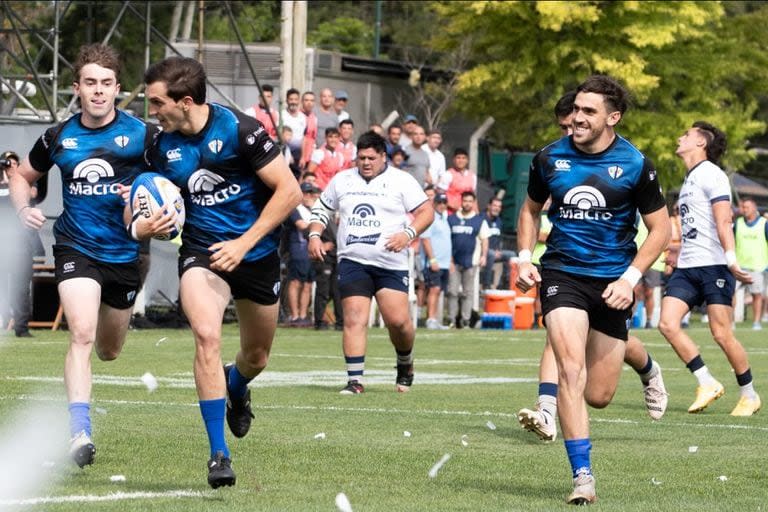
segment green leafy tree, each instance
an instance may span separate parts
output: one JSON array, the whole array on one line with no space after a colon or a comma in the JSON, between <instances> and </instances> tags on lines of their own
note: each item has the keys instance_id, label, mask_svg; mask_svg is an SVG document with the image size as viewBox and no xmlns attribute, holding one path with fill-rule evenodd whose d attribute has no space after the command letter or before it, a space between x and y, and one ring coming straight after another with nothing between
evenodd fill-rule
<instances>
[{"instance_id":1,"label":"green leafy tree","mask_svg":"<svg viewBox=\"0 0 768 512\"><path fill-rule=\"evenodd\" d=\"M308 34L308 44L318 48L356 55L368 56L372 54L374 42L374 33L373 26L360 19L349 17L338 17L333 20L320 23L317 28Z\"/></svg>"},{"instance_id":2,"label":"green leafy tree","mask_svg":"<svg viewBox=\"0 0 768 512\"><path fill-rule=\"evenodd\" d=\"M666 188L679 185L684 171L674 152L677 137L696 119L705 119L719 126L729 135L729 149L725 162L728 167L739 168L753 156L747 149L748 139L765 131L765 121L759 117L759 106L768 74L765 30L768 14L766 6L733 10L729 15L721 2L552 2L476 2L439 3L435 7L447 24L435 44L446 51L457 47L462 35L474 34L473 62L459 80L458 108L479 119L492 114L496 120L494 136L514 149L535 150L558 136L551 110L559 97L592 73L610 74L624 83L633 94L633 105L619 125L619 131L653 159Z\"/></svg>"}]
</instances>

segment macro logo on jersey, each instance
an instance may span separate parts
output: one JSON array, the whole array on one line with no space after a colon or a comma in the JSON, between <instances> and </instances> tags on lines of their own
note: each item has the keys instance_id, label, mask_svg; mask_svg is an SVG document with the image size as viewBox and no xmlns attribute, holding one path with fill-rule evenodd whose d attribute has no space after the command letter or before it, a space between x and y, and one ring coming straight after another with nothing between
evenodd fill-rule
<instances>
[{"instance_id":1,"label":"macro logo on jersey","mask_svg":"<svg viewBox=\"0 0 768 512\"><path fill-rule=\"evenodd\" d=\"M683 232L682 238L692 240L697 238L698 234L698 230L693 226L695 219L690 215L690 211L688 206L684 203L679 206L680 219L681 225Z\"/></svg>"},{"instance_id":2,"label":"macro logo on jersey","mask_svg":"<svg viewBox=\"0 0 768 512\"><path fill-rule=\"evenodd\" d=\"M223 141L222 141L218 139L214 139L209 142L208 145L209 150L213 153L216 154L220 153L223 146Z\"/></svg>"},{"instance_id":3,"label":"macro logo on jersey","mask_svg":"<svg viewBox=\"0 0 768 512\"><path fill-rule=\"evenodd\" d=\"M119 147L124 148L128 145L130 140L128 136L122 135L118 135L120 136L116 136L113 140Z\"/></svg>"},{"instance_id":4,"label":"macro logo on jersey","mask_svg":"<svg viewBox=\"0 0 768 512\"><path fill-rule=\"evenodd\" d=\"M609 176L613 179L617 179L622 176L623 172L623 169L619 166L611 166L607 169Z\"/></svg>"},{"instance_id":5,"label":"macro logo on jersey","mask_svg":"<svg viewBox=\"0 0 768 512\"><path fill-rule=\"evenodd\" d=\"M374 208L371 204L363 203L353 207L352 214L347 220L347 226L370 227L377 228L381 226L381 222L376 217L376 213Z\"/></svg>"},{"instance_id":6,"label":"macro logo on jersey","mask_svg":"<svg viewBox=\"0 0 768 512\"><path fill-rule=\"evenodd\" d=\"M114 194L118 192L118 183L100 183L101 179L114 177L115 173L109 162L99 158L92 158L79 163L73 171L72 180L69 184L69 190L71 194L85 196L97 196L110 194Z\"/></svg>"},{"instance_id":7,"label":"macro logo on jersey","mask_svg":"<svg viewBox=\"0 0 768 512\"><path fill-rule=\"evenodd\" d=\"M194 204L202 206L209 206L221 203L240 193L241 187L236 184L228 184L223 177L208 170L204 169L199 169L190 176L187 183L191 200Z\"/></svg>"},{"instance_id":8,"label":"macro logo on jersey","mask_svg":"<svg viewBox=\"0 0 768 512\"><path fill-rule=\"evenodd\" d=\"M560 208L560 218L564 219L598 221L605 221L609 220L614 216L611 212L606 210L606 200L602 193L594 187L585 185L572 188L565 195L563 199L563 204Z\"/></svg>"}]
</instances>

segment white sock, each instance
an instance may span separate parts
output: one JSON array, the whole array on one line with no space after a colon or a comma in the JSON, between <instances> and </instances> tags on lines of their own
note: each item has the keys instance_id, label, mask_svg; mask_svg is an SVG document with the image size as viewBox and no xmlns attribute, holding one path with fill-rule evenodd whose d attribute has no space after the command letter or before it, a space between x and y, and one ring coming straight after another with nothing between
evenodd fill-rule
<instances>
[{"instance_id":1,"label":"white sock","mask_svg":"<svg viewBox=\"0 0 768 512\"><path fill-rule=\"evenodd\" d=\"M751 382L743 386L740 386L740 392L741 396L751 399L757 399L757 394L754 389L753 382Z\"/></svg>"},{"instance_id":2,"label":"white sock","mask_svg":"<svg viewBox=\"0 0 768 512\"><path fill-rule=\"evenodd\" d=\"M693 372L693 374L698 380L699 386L711 386L717 383L716 379L712 376L708 369L706 365L701 368Z\"/></svg>"},{"instance_id":3,"label":"white sock","mask_svg":"<svg viewBox=\"0 0 768 512\"><path fill-rule=\"evenodd\" d=\"M539 395L537 403L537 408L548 413L553 417L557 417L557 404L556 397L549 395Z\"/></svg>"}]
</instances>

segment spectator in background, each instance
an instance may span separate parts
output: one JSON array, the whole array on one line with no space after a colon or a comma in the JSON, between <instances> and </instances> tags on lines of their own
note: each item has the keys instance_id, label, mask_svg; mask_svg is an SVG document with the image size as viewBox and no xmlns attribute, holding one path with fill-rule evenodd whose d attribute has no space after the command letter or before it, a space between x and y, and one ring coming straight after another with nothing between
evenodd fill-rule
<instances>
[{"instance_id":1,"label":"spectator in background","mask_svg":"<svg viewBox=\"0 0 768 512\"><path fill-rule=\"evenodd\" d=\"M488 254L486 263L482 270L481 277L481 286L485 289L493 289L498 287L499 283L499 279L503 273L504 268L495 276L494 267L495 263L501 262L504 266L508 266L510 259L517 255L514 251L502 249L502 220L500 216L502 208L502 200L495 197L489 201L484 218L489 229L488 234Z\"/></svg>"},{"instance_id":2,"label":"spectator in background","mask_svg":"<svg viewBox=\"0 0 768 512\"><path fill-rule=\"evenodd\" d=\"M762 330L761 320L763 308L763 295L765 291L764 273L768 265L768 221L759 215L755 200L750 197L744 197L740 203L741 216L735 221L734 228L737 260L742 269L750 274L753 283L746 285L739 283L737 287L745 287L747 292L752 295L753 330Z\"/></svg>"},{"instance_id":3,"label":"spectator in background","mask_svg":"<svg viewBox=\"0 0 768 512\"><path fill-rule=\"evenodd\" d=\"M3 323L0 327L0 332L4 331L9 319L13 318L13 324L16 337L32 337L28 325L32 312L31 295L30 291L34 250L40 242L39 235L36 230L25 229L20 223L10 199L9 188L9 181L16 174L20 161L19 155L12 151L6 151L0 157L0 171L3 175L0 179L0 207L3 213L0 217L0 239L5 245L0 258L0 302L0 315ZM34 204L34 199L37 195L37 187L31 186L31 204Z\"/></svg>"},{"instance_id":4,"label":"spectator in background","mask_svg":"<svg viewBox=\"0 0 768 512\"><path fill-rule=\"evenodd\" d=\"M341 298L338 291L338 266L336 249L338 228L338 219L336 215L328 223L322 232L320 238L324 252L323 261L313 260L315 275L314 320L316 330L325 330L331 328L325 318L328 302L333 300L334 330L339 331L343 330L343 311L341 303Z\"/></svg>"},{"instance_id":5,"label":"spectator in background","mask_svg":"<svg viewBox=\"0 0 768 512\"><path fill-rule=\"evenodd\" d=\"M386 144L387 157L391 161L393 156L393 152L398 149L402 149L400 142L402 131L401 125L395 124L390 125L387 131Z\"/></svg>"},{"instance_id":6,"label":"spectator in background","mask_svg":"<svg viewBox=\"0 0 768 512\"><path fill-rule=\"evenodd\" d=\"M477 185L477 175L472 171L468 169L469 160L467 151L463 148L458 148L454 151L453 162L453 167L448 170L445 181L447 186L446 190L446 194L448 198L448 208L450 213L454 213L460 209L462 204L462 195L466 192L476 193Z\"/></svg>"},{"instance_id":7,"label":"spectator in background","mask_svg":"<svg viewBox=\"0 0 768 512\"><path fill-rule=\"evenodd\" d=\"M475 277L479 267L483 267L487 260L489 228L483 217L477 211L475 192L467 191L461 195L461 209L447 218L451 229L452 258L448 292L448 301L449 317L457 329L468 326L471 317L475 292ZM461 312L459 317L459 303L461 299Z\"/></svg>"},{"instance_id":8,"label":"spectator in background","mask_svg":"<svg viewBox=\"0 0 768 512\"><path fill-rule=\"evenodd\" d=\"M264 127L268 134L273 140L277 140L277 128L279 124L279 114L277 110L272 107L273 93L273 86L266 84L261 87L261 96L258 103L249 108L244 111L245 114L256 118Z\"/></svg>"},{"instance_id":9,"label":"spectator in background","mask_svg":"<svg viewBox=\"0 0 768 512\"><path fill-rule=\"evenodd\" d=\"M282 149L282 153L285 160L291 169L295 176L298 176L297 171L298 170L294 171L294 167L295 163L291 149L291 144L293 136L293 131L291 127L287 125L282 126L280 141Z\"/></svg>"},{"instance_id":10,"label":"spectator in background","mask_svg":"<svg viewBox=\"0 0 768 512\"><path fill-rule=\"evenodd\" d=\"M300 175L300 165L304 138L307 127L307 118L301 111L300 93L296 88L291 88L286 93L286 107L281 114L283 126L291 129L291 137L287 143L291 151L292 161L290 167L296 177Z\"/></svg>"},{"instance_id":11,"label":"spectator in background","mask_svg":"<svg viewBox=\"0 0 768 512\"><path fill-rule=\"evenodd\" d=\"M440 131L432 129L427 136L427 143L425 149L429 157L429 171L431 178L431 183L438 189L444 192L447 188L445 176L447 172L445 155L438 149L442 143L442 136Z\"/></svg>"},{"instance_id":12,"label":"spectator in background","mask_svg":"<svg viewBox=\"0 0 768 512\"><path fill-rule=\"evenodd\" d=\"M315 109L315 115L317 119L317 137L316 146L321 148L325 141L325 135L327 128L337 128L339 123L339 119L334 107L334 99L333 92L328 88L323 88L320 93L320 103L317 109Z\"/></svg>"},{"instance_id":13,"label":"spectator in background","mask_svg":"<svg viewBox=\"0 0 768 512\"><path fill-rule=\"evenodd\" d=\"M419 124L418 118L414 114L409 114L405 116L403 125L402 126L402 131L399 144L403 147L410 145L412 141L412 132Z\"/></svg>"},{"instance_id":14,"label":"spectator in background","mask_svg":"<svg viewBox=\"0 0 768 512\"><path fill-rule=\"evenodd\" d=\"M339 122L340 146L345 158L344 165L344 169L355 167L355 162L357 151L354 139L354 123L350 118Z\"/></svg>"},{"instance_id":15,"label":"spectator in background","mask_svg":"<svg viewBox=\"0 0 768 512\"><path fill-rule=\"evenodd\" d=\"M404 149L397 147L399 148L395 149L392 155L390 165L399 169L404 169L405 165L406 155Z\"/></svg>"},{"instance_id":16,"label":"spectator in background","mask_svg":"<svg viewBox=\"0 0 768 512\"><path fill-rule=\"evenodd\" d=\"M350 114L345 110L347 106L348 102L348 94L345 90L340 90L335 93L334 106L339 122L350 119Z\"/></svg>"},{"instance_id":17,"label":"spectator in background","mask_svg":"<svg viewBox=\"0 0 768 512\"><path fill-rule=\"evenodd\" d=\"M411 144L403 148L406 154L406 161L404 166L404 170L413 176L423 189L426 185L432 184L431 176L429 171L430 159L427 152L426 139L424 128L420 126L416 126L411 130L412 139Z\"/></svg>"},{"instance_id":18,"label":"spectator in background","mask_svg":"<svg viewBox=\"0 0 768 512\"><path fill-rule=\"evenodd\" d=\"M314 173L316 177L314 185L322 191L330 181L337 173L345 168L345 155L341 147L339 130L334 127L330 127L325 129L325 144L314 151L308 167L308 172Z\"/></svg>"},{"instance_id":19,"label":"spectator in background","mask_svg":"<svg viewBox=\"0 0 768 512\"><path fill-rule=\"evenodd\" d=\"M314 112L315 95L312 91L307 91L302 95L301 102L301 109L306 118L306 127L302 144L301 158L299 164L301 171L305 170L311 158L313 151L317 148L318 126L318 122L317 117Z\"/></svg>"},{"instance_id":20,"label":"spectator in background","mask_svg":"<svg viewBox=\"0 0 768 512\"><path fill-rule=\"evenodd\" d=\"M422 249L424 260L424 275L427 292L427 314L426 329L447 329L447 326L443 325L443 312L438 307L441 293L446 292L448 288L452 256L451 233L451 228L448 222L447 203L447 196L439 192L434 199L435 216L433 222L427 230L421 235Z\"/></svg>"},{"instance_id":21,"label":"spectator in background","mask_svg":"<svg viewBox=\"0 0 768 512\"><path fill-rule=\"evenodd\" d=\"M310 210L320 193L320 189L309 183L304 182L300 186L302 193L302 201L291 214L286 222L290 227L288 239L289 251L288 274L288 290L287 295L290 317L287 325L294 327L310 327L312 323L308 316L309 305L311 298L312 285L315 280L314 268L308 257L306 232L309 226Z\"/></svg>"},{"instance_id":22,"label":"spectator in background","mask_svg":"<svg viewBox=\"0 0 768 512\"><path fill-rule=\"evenodd\" d=\"M634 291L635 295L635 308L639 307L642 302L645 312L645 319L644 328L649 329L656 327L652 323L653 312L655 308L655 297L654 292L656 288L660 288L662 284L662 276L664 271L666 255L663 251L647 271L643 274ZM638 248L641 247L648 235L648 230L641 218L638 218L637 231L635 242Z\"/></svg>"}]
</instances>

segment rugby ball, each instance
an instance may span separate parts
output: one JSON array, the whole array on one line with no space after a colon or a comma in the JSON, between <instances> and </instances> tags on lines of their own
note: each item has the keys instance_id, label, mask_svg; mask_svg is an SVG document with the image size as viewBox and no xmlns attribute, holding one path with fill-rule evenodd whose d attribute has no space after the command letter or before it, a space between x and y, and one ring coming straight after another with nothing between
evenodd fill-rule
<instances>
[{"instance_id":1,"label":"rugby ball","mask_svg":"<svg viewBox=\"0 0 768 512\"><path fill-rule=\"evenodd\" d=\"M178 236L182 229L185 221L185 213L184 200L179 191L178 187L165 177L157 173L146 172L138 175L132 184L130 199L134 216L137 212L146 218L152 216L155 211L160 208L177 211L176 222L170 233L157 235L153 238L160 240L170 240Z\"/></svg>"}]
</instances>

